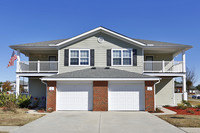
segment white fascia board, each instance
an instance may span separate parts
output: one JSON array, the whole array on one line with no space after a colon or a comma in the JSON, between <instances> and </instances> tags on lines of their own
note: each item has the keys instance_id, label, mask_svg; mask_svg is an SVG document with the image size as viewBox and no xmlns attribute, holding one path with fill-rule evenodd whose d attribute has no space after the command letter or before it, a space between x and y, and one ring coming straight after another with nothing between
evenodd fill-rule
<instances>
[{"instance_id":1,"label":"white fascia board","mask_svg":"<svg viewBox=\"0 0 200 133\"><path fill-rule=\"evenodd\" d=\"M27 77L36 77L34 76L38 77L36 76L40 77L51 76L57 74L57 72L53 73L17 73L15 74L20 76L24 77L22 76Z\"/></svg>"},{"instance_id":2,"label":"white fascia board","mask_svg":"<svg viewBox=\"0 0 200 133\"><path fill-rule=\"evenodd\" d=\"M161 79L159 78L41 78L41 80L46 81L92 81L90 80L95 81L156 81Z\"/></svg>"},{"instance_id":3,"label":"white fascia board","mask_svg":"<svg viewBox=\"0 0 200 133\"><path fill-rule=\"evenodd\" d=\"M59 46L63 44L67 43L79 38L83 37L87 35L98 31L101 30L105 32L109 33L121 38L125 39L134 43L136 43L142 46L146 46L146 44L142 43L127 37L114 32L109 30L102 27L99 27L94 29L79 35L71 38L71 39L66 40L57 44L57 46Z\"/></svg>"},{"instance_id":4,"label":"white fascia board","mask_svg":"<svg viewBox=\"0 0 200 133\"><path fill-rule=\"evenodd\" d=\"M166 77L181 77L187 74L183 73L148 73L144 72L144 74L151 76L155 76Z\"/></svg>"}]
</instances>

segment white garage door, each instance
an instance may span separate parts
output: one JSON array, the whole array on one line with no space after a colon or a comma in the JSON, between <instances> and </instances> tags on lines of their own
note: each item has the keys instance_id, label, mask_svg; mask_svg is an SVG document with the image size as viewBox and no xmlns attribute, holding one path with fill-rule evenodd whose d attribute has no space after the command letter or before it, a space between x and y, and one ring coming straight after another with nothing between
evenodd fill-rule
<instances>
[{"instance_id":1,"label":"white garage door","mask_svg":"<svg viewBox=\"0 0 200 133\"><path fill-rule=\"evenodd\" d=\"M58 82L57 85L57 100L56 107L57 105L57 110L92 110L93 108L93 90L92 83L90 82Z\"/></svg>"},{"instance_id":2,"label":"white garage door","mask_svg":"<svg viewBox=\"0 0 200 133\"><path fill-rule=\"evenodd\" d=\"M144 86L144 82L124 82L119 83L113 82L109 82L108 102L108 110L145 110L145 99Z\"/></svg>"}]
</instances>

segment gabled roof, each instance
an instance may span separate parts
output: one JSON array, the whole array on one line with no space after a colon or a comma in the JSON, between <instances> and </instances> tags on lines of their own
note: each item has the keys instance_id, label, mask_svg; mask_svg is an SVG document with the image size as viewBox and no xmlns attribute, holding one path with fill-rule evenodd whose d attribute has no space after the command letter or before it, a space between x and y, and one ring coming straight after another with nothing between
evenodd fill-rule
<instances>
[{"instance_id":1,"label":"gabled roof","mask_svg":"<svg viewBox=\"0 0 200 133\"><path fill-rule=\"evenodd\" d=\"M133 43L135 45L142 47L142 46L146 46L145 44L135 40L126 36L113 31L103 27L99 27L94 29L79 35L71 38L62 42L58 43L57 46L59 46L72 42L76 40L83 39L89 36L91 36L100 32L107 34L122 40L125 41L130 42L128 43Z\"/></svg>"},{"instance_id":2,"label":"gabled roof","mask_svg":"<svg viewBox=\"0 0 200 133\"><path fill-rule=\"evenodd\" d=\"M50 80L54 79L55 80L74 79L78 79L83 78L81 79L87 78L94 79L98 78L99 79L106 79L104 78L113 79L139 79L143 80L144 79L159 80L159 78L150 76L144 74L134 73L136 72L131 72L123 70L115 69L116 68L111 68L105 67L107 68L99 67L92 67L94 68L89 68L81 70L77 70L77 71L63 73L50 76L41 78L43 80Z\"/></svg>"},{"instance_id":3,"label":"gabled roof","mask_svg":"<svg viewBox=\"0 0 200 133\"><path fill-rule=\"evenodd\" d=\"M165 48L166 46L167 48L174 47L182 48L186 48L188 49L193 47L190 45L186 45L174 43L165 42L149 40L139 39L131 38L116 32L103 27L99 27L94 29L79 35L74 37L70 38L55 40L46 41L31 43L21 44L8 46L13 49L22 48L30 48L34 47L41 48L50 48L63 47L63 45L65 45L69 44L74 41L83 39L89 36L91 36L99 32L105 33L122 40L131 43L140 47L148 48L161 47Z\"/></svg>"}]
</instances>

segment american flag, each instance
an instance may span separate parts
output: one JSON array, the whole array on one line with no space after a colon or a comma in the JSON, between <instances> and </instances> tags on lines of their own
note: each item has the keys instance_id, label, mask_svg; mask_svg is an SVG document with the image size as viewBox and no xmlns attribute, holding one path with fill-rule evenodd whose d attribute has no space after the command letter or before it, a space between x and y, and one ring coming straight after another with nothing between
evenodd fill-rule
<instances>
[{"instance_id":1,"label":"american flag","mask_svg":"<svg viewBox=\"0 0 200 133\"><path fill-rule=\"evenodd\" d=\"M17 57L15 53L15 51L13 51L11 58L7 67L13 66L14 65L14 61L18 58Z\"/></svg>"}]
</instances>

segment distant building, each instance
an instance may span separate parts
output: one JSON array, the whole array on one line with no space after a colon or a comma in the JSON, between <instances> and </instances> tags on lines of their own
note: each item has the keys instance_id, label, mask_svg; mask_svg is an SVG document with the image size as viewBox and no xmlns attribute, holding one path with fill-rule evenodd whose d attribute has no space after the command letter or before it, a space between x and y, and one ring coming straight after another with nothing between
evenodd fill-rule
<instances>
[{"instance_id":1,"label":"distant building","mask_svg":"<svg viewBox=\"0 0 200 133\"><path fill-rule=\"evenodd\" d=\"M183 87L182 83L175 83L175 93L182 93L182 89ZM189 90L188 88L188 94L199 94L200 93L199 90L198 90L193 86L191 86Z\"/></svg>"},{"instance_id":2,"label":"distant building","mask_svg":"<svg viewBox=\"0 0 200 133\"><path fill-rule=\"evenodd\" d=\"M182 83L175 83L175 93L182 93L182 87L183 87Z\"/></svg>"},{"instance_id":3,"label":"distant building","mask_svg":"<svg viewBox=\"0 0 200 133\"><path fill-rule=\"evenodd\" d=\"M20 86L23 87L25 92L23 93L28 93L29 89L28 91L28 82L21 80L20 81ZM11 91L15 92L16 90L16 81L11 81L11 87L12 87ZM0 87L0 91L2 92L3 91L2 84Z\"/></svg>"}]
</instances>

